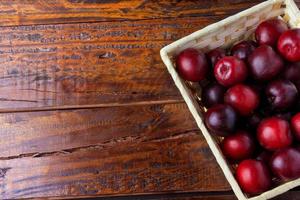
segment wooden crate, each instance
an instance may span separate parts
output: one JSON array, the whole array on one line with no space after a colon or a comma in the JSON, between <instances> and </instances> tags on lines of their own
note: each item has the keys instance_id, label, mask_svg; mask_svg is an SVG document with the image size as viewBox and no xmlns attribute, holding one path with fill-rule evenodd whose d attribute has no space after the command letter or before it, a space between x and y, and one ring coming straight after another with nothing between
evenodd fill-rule
<instances>
[{"instance_id":1,"label":"wooden crate","mask_svg":"<svg viewBox=\"0 0 300 200\"><path fill-rule=\"evenodd\" d=\"M230 164L228 165L219 147L217 138L210 134L204 124L203 115L205 108L199 105L197 98L201 98L200 93L194 91L200 91L201 87L197 84L185 81L181 79L176 70L175 67L174 59L178 53L187 48L197 48L204 52L214 49L218 47L225 48L232 46L235 43L253 36L253 33L256 28L261 22L274 17L280 17L284 20L293 28L300 27L300 14L298 8L293 0L269 0L262 3L214 24L208 26L181 39L163 48L160 53L163 61L164 62L176 85L180 91L190 111L195 119L216 159L238 199L241 200L259 200L270 199L291 189L300 185L300 179L288 182L261 194L253 197L249 197L243 193L236 180L232 172Z\"/></svg>"}]
</instances>

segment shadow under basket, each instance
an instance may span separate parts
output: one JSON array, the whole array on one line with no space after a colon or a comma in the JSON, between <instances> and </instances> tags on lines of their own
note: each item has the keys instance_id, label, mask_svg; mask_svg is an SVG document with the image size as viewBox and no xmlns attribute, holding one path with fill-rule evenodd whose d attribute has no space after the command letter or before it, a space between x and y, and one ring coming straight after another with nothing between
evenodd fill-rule
<instances>
[{"instance_id":1,"label":"shadow under basket","mask_svg":"<svg viewBox=\"0 0 300 200\"><path fill-rule=\"evenodd\" d=\"M185 81L181 79L176 70L174 59L178 53L188 48L195 48L205 52L219 47L224 48L228 48L237 42L251 38L255 30L260 23L268 19L279 17L286 21L291 28L300 27L300 15L298 7L293 0L268 0L244 11L229 17L221 21L208 26L168 45L160 51L161 57L173 79L177 87L180 91L189 109L197 123L208 144L223 172L225 176L232 188L235 194L239 200L263 200L272 198L289 190L300 185L300 178L280 185L259 195L251 197L243 193L234 176L232 171L232 167L226 161L218 145L218 138L210 134L204 124L203 115L206 109L199 104L198 100L201 99L201 86L198 84Z\"/></svg>"}]
</instances>

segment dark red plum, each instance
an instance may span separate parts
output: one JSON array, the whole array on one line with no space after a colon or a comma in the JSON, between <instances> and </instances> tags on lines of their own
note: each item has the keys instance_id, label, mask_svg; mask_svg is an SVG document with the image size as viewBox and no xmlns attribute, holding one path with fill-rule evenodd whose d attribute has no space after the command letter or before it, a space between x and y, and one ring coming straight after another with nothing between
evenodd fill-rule
<instances>
[{"instance_id":1,"label":"dark red plum","mask_svg":"<svg viewBox=\"0 0 300 200\"><path fill-rule=\"evenodd\" d=\"M292 131L294 135L298 140L299 142L300 140L300 113L298 113L292 117L291 121L291 125Z\"/></svg>"},{"instance_id":2,"label":"dark red plum","mask_svg":"<svg viewBox=\"0 0 300 200\"><path fill-rule=\"evenodd\" d=\"M226 89L222 86L221 85L216 83L211 83L213 84L210 84L203 89L202 96L202 101L205 106L208 107L214 106L214 105L223 103L224 99L224 95L226 91Z\"/></svg>"},{"instance_id":3,"label":"dark red plum","mask_svg":"<svg viewBox=\"0 0 300 200\"><path fill-rule=\"evenodd\" d=\"M249 159L241 162L238 166L236 173L236 178L239 184L243 191L249 194L258 194L263 192L267 190L271 187L271 176L268 169L266 164L264 162L256 160Z\"/></svg>"},{"instance_id":4,"label":"dark red plum","mask_svg":"<svg viewBox=\"0 0 300 200\"><path fill-rule=\"evenodd\" d=\"M283 57L289 61L294 62L296 62L300 61L300 29L293 29L285 32L280 36L277 47L279 52L283 55Z\"/></svg>"},{"instance_id":5,"label":"dark red plum","mask_svg":"<svg viewBox=\"0 0 300 200\"><path fill-rule=\"evenodd\" d=\"M249 158L252 156L255 150L255 142L251 135L247 132L245 131L238 131L238 132L225 138L222 142L221 147L222 147L222 151L226 157L232 161L238 161Z\"/></svg>"},{"instance_id":6,"label":"dark red plum","mask_svg":"<svg viewBox=\"0 0 300 200\"><path fill-rule=\"evenodd\" d=\"M212 66L213 68L217 62L222 58L226 56L226 54L225 50L221 49L222 48L218 48L210 51L206 54L209 61Z\"/></svg>"},{"instance_id":7,"label":"dark red plum","mask_svg":"<svg viewBox=\"0 0 300 200\"><path fill-rule=\"evenodd\" d=\"M205 123L208 129L215 134L219 136L227 136L234 133L237 123L237 117L238 117L236 112L230 105L224 104L218 104L208 109L208 110L205 115Z\"/></svg>"},{"instance_id":8,"label":"dark red plum","mask_svg":"<svg viewBox=\"0 0 300 200\"><path fill-rule=\"evenodd\" d=\"M255 90L248 86L243 84L238 84L234 86L230 88L229 88L225 95L224 99L227 104L231 105L234 109L238 111L239 114L243 116L247 116L249 115L258 107L259 103L259 97L256 92Z\"/></svg>"},{"instance_id":9,"label":"dark red plum","mask_svg":"<svg viewBox=\"0 0 300 200\"><path fill-rule=\"evenodd\" d=\"M248 60L250 71L254 79L261 81L265 81L270 80L277 76L283 69L284 67L284 63L282 59L272 48L272 47L265 45L263 45L254 50L252 54L248 57Z\"/></svg>"},{"instance_id":10,"label":"dark red plum","mask_svg":"<svg viewBox=\"0 0 300 200\"><path fill-rule=\"evenodd\" d=\"M242 82L247 78L248 72L246 65L243 61L235 57L231 56L227 56L219 60L215 66L214 70L214 74L217 81L222 85L228 87Z\"/></svg>"},{"instance_id":11,"label":"dark red plum","mask_svg":"<svg viewBox=\"0 0 300 200\"><path fill-rule=\"evenodd\" d=\"M233 46L231 50L231 55L236 57L246 62L249 55L254 51L256 47L255 48L255 43L252 41L243 41Z\"/></svg>"},{"instance_id":12,"label":"dark red plum","mask_svg":"<svg viewBox=\"0 0 300 200\"><path fill-rule=\"evenodd\" d=\"M182 78L188 81L197 82L203 80L206 76L209 70L209 66L205 56L202 52L195 49L190 48L183 51L177 56L176 60L176 64L178 72Z\"/></svg>"},{"instance_id":13,"label":"dark red plum","mask_svg":"<svg viewBox=\"0 0 300 200\"><path fill-rule=\"evenodd\" d=\"M266 118L262 120L258 127L257 132L257 137L259 142L265 149L273 151L276 150L287 147L291 145L293 140L289 124L287 121L282 119L278 117L269 117L271 118Z\"/></svg>"},{"instance_id":14,"label":"dark red plum","mask_svg":"<svg viewBox=\"0 0 300 200\"><path fill-rule=\"evenodd\" d=\"M267 151L265 150L261 152L256 158L258 160L263 162L268 165L269 165L271 159L273 154L273 152Z\"/></svg>"},{"instance_id":15,"label":"dark red plum","mask_svg":"<svg viewBox=\"0 0 300 200\"><path fill-rule=\"evenodd\" d=\"M300 178L300 153L298 149L292 148L288 148L282 149L276 152L275 153L272 157L270 163L273 173L283 180L291 180L293 179Z\"/></svg>"},{"instance_id":16,"label":"dark red plum","mask_svg":"<svg viewBox=\"0 0 300 200\"><path fill-rule=\"evenodd\" d=\"M293 83L288 80L276 80L269 83L266 89L266 96L269 103L273 109L278 110L285 110L289 108L294 105L296 101L298 96L298 92L296 87Z\"/></svg>"},{"instance_id":17,"label":"dark red plum","mask_svg":"<svg viewBox=\"0 0 300 200\"><path fill-rule=\"evenodd\" d=\"M296 62L298 63L290 63L285 69L283 76L285 79L289 80L293 83L294 83L297 88L298 92L300 91L300 62Z\"/></svg>"},{"instance_id":18,"label":"dark red plum","mask_svg":"<svg viewBox=\"0 0 300 200\"><path fill-rule=\"evenodd\" d=\"M257 42L261 45L269 45L275 47L276 47L278 39L282 33L288 30L288 26L287 25L283 20L277 19L271 19L261 23L257 28L255 32L255 37Z\"/></svg>"}]
</instances>

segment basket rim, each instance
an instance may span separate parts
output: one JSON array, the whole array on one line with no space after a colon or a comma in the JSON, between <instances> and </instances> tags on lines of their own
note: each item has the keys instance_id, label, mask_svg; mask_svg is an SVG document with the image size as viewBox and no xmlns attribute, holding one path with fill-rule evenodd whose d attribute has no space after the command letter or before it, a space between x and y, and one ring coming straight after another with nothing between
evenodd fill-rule
<instances>
[{"instance_id":1,"label":"basket rim","mask_svg":"<svg viewBox=\"0 0 300 200\"><path fill-rule=\"evenodd\" d=\"M228 17L220 21L207 26L168 45L161 49L160 52L161 57L173 79L176 85L184 99L197 124L201 131L213 154L217 161L217 162L238 199L241 200L260 200L272 198L291 189L300 185L300 178L280 185L256 196L252 197L247 197L245 193L243 193L227 163L225 159L221 156L222 154L218 148L214 141L209 132L206 128L197 110L193 104L192 100L190 96L182 79L181 79L176 71L169 54L173 53L175 48L179 48L190 42L194 40L195 37L199 38L205 34L212 32L221 27L226 26L242 17L253 14L263 8L267 8L268 6L272 6L277 3L284 3L297 14L294 17L300 22L300 16L299 9L293 0L269 0L264 2L263 2L234 15Z\"/></svg>"},{"instance_id":2,"label":"basket rim","mask_svg":"<svg viewBox=\"0 0 300 200\"><path fill-rule=\"evenodd\" d=\"M295 0L268 0L261 3L242 11L226 18L211 24L184 37L175 41L164 47L160 50L160 54L163 55L171 53L173 48L178 47L192 41L193 39L190 38L200 37L205 34L212 32L216 29L222 26L226 26L232 22L233 22L242 17L252 14L256 12L264 7L267 7L277 3L281 3L288 2L294 4L292 7L296 6L298 15L297 18L300 17L299 9L297 7L294 1Z\"/></svg>"}]
</instances>

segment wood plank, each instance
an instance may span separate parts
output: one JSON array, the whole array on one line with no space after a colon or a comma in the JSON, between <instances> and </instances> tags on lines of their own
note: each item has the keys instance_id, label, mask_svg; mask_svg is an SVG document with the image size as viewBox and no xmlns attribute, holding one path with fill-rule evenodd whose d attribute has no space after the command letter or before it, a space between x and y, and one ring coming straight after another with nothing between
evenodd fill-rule
<instances>
[{"instance_id":1,"label":"wood plank","mask_svg":"<svg viewBox=\"0 0 300 200\"><path fill-rule=\"evenodd\" d=\"M239 11L247 8L263 1L261 0L237 0L219 1L215 0L189 1L179 1L173 0L169 1L165 0L161 1L127 0L75 0L17 0L13 1L9 0L0 0L0 25L17 25L40 24L66 23L75 22L113 21L117 21L143 19L164 18L190 17L222 15L231 15Z\"/></svg>"},{"instance_id":2,"label":"wood plank","mask_svg":"<svg viewBox=\"0 0 300 200\"><path fill-rule=\"evenodd\" d=\"M168 196L168 195L161 197L156 197L150 198L152 197L146 198L143 197L139 199L150 200L237 200L237 199L234 194L228 195L229 194L220 195L222 194L211 195L213 194L208 195L199 193L198 195L189 195L191 194L183 195L185 194L181 195ZM126 199L119 198L115 198L115 200L124 200ZM131 200L135 200L134 198L132 199L131 197Z\"/></svg>"},{"instance_id":3,"label":"wood plank","mask_svg":"<svg viewBox=\"0 0 300 200\"><path fill-rule=\"evenodd\" d=\"M80 23L68 24L41 25L17 26L0 27L0 38L1 46L30 45L36 44L36 45L59 44L67 44L89 42L95 42L138 41L171 41L176 40L201 28L202 27L214 22L222 19L224 16L217 15L208 18L204 17L200 17L194 18L188 17L176 19L156 19L137 21L111 22Z\"/></svg>"},{"instance_id":4,"label":"wood plank","mask_svg":"<svg viewBox=\"0 0 300 200\"><path fill-rule=\"evenodd\" d=\"M81 107L97 107L152 102L166 102L183 101L160 58L159 49L173 41L221 19L226 14L226 8L224 13L208 17L186 17L178 19L156 19L139 21L90 23L47 25L8 27L0 27L0 112L6 112L18 110L26 110L55 109ZM35 6L40 4L27 4L23 6ZM216 2L216 5L226 5L221 2ZM244 3L236 1L238 6Z\"/></svg>"},{"instance_id":5,"label":"wood plank","mask_svg":"<svg viewBox=\"0 0 300 200\"><path fill-rule=\"evenodd\" d=\"M26 109L52 107L72 107L112 103L119 104L131 102L154 101L182 100L172 81L167 71L161 62L158 53L160 48L166 44L165 42L111 42L109 43L71 44L66 44L61 46L53 45L39 47L33 46L15 47L2 47L2 53L1 58L4 62L0 70L0 108L3 110L8 109Z\"/></svg>"},{"instance_id":6,"label":"wood plank","mask_svg":"<svg viewBox=\"0 0 300 200\"><path fill-rule=\"evenodd\" d=\"M111 146L120 141L133 141L138 142L156 139L160 139L183 134L187 132L195 131L200 132L188 109L184 103L175 104L121 107L116 107L92 109L66 110L41 112L7 113L0 114L0 138L0 158L13 157L20 155L33 154L43 154L49 152L69 151L77 148L90 147L97 145L106 146Z\"/></svg>"},{"instance_id":7,"label":"wood plank","mask_svg":"<svg viewBox=\"0 0 300 200\"><path fill-rule=\"evenodd\" d=\"M113 195L104 197L82 196L77 196L76 199L82 199L80 198L87 199L97 199L102 200L100 199L111 200L237 200L236 196L234 195L232 191L215 191L213 192L187 192L181 193L175 192L163 194L155 194L139 195L135 195L119 196ZM295 190L289 191L272 199L273 200L287 200L285 199L294 200L299 200L299 198L300 192ZM66 197L63 199L68 199L72 198L74 199L76 197ZM59 199L54 197L49 197L51 198L44 198L47 199Z\"/></svg>"},{"instance_id":8,"label":"wood plank","mask_svg":"<svg viewBox=\"0 0 300 200\"><path fill-rule=\"evenodd\" d=\"M45 25L10 27L0 27L0 64L0 110L26 110L50 108L98 106L126 104L126 103L152 101L182 101L181 97L160 58L159 53L160 48L174 40L193 32L219 18L215 18L201 19L187 18L176 20L150 20L130 22L114 23L109 22L86 24Z\"/></svg>"},{"instance_id":9,"label":"wood plank","mask_svg":"<svg viewBox=\"0 0 300 200\"><path fill-rule=\"evenodd\" d=\"M160 48L171 41L177 39L194 31L218 18L204 19L186 19L164 21L160 20L149 20L136 22L108 23L53 25L24 26L14 27L0 27L0 61L1 65L0 72L0 110L6 109L40 109L46 107L71 107L77 105L86 106L90 105L117 104L132 102L182 100L159 57Z\"/></svg>"},{"instance_id":10,"label":"wood plank","mask_svg":"<svg viewBox=\"0 0 300 200\"><path fill-rule=\"evenodd\" d=\"M129 143L120 142L110 147L96 147L80 149L67 153L65 152L43 155L39 157L27 157L5 160L0 160L0 198L19 198L59 196L61 198L65 196L71 197L76 195L83 196L123 195L128 194L177 192L184 191L227 191L229 187L221 171L207 146L206 142L195 131L190 133L164 139L152 140L144 142L137 142L133 141Z\"/></svg>"},{"instance_id":11,"label":"wood plank","mask_svg":"<svg viewBox=\"0 0 300 200\"><path fill-rule=\"evenodd\" d=\"M118 197L113 197L107 199L109 200L160 200L238 200L232 192L200 192L198 193L176 193L157 195L148 195L138 196ZM290 191L288 192L283 194L278 196L278 197L273 198L273 200L284 200L288 199L291 200L299 200L300 191Z\"/></svg>"},{"instance_id":12,"label":"wood plank","mask_svg":"<svg viewBox=\"0 0 300 200\"><path fill-rule=\"evenodd\" d=\"M174 193L158 195L148 195L121 197L113 197L106 199L109 200L238 200L232 192L199 192L195 193L196 192L192 193Z\"/></svg>"}]
</instances>

